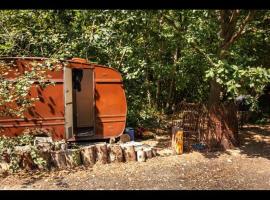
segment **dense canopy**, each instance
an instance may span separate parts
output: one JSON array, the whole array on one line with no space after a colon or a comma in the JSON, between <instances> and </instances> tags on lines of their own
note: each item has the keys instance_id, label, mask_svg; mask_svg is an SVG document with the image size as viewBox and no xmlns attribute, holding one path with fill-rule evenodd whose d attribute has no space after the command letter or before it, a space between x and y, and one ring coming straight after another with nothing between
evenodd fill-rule
<instances>
[{"instance_id":1,"label":"dense canopy","mask_svg":"<svg viewBox=\"0 0 270 200\"><path fill-rule=\"evenodd\" d=\"M253 11L243 10L1 10L0 15L0 56L34 56L54 58L63 58L82 57L94 62L114 67L123 74L128 101L128 123L134 125L144 122L154 117L159 113L171 113L176 104L185 99L190 102L207 102L212 104L216 102L229 102L240 95L247 95L254 104L252 108L256 109L256 101L270 80L270 11L266 10ZM8 98L3 86L5 82L1 82L0 93L0 99L3 103Z\"/></svg>"}]
</instances>

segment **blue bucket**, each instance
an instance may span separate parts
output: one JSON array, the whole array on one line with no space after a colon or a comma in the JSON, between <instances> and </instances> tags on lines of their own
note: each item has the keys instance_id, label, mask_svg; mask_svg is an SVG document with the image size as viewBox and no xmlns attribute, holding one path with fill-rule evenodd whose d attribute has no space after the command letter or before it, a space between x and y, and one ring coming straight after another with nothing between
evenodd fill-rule
<instances>
[{"instance_id":1,"label":"blue bucket","mask_svg":"<svg viewBox=\"0 0 270 200\"><path fill-rule=\"evenodd\" d=\"M126 128L126 132L130 137L131 141L134 141L135 139L135 132L133 128L132 127L128 127Z\"/></svg>"}]
</instances>

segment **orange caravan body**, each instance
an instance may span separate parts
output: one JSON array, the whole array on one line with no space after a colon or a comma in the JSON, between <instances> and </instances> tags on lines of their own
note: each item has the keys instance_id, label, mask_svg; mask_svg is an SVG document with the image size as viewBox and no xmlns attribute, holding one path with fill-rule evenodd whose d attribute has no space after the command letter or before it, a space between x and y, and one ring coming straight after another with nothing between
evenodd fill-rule
<instances>
[{"instance_id":1,"label":"orange caravan body","mask_svg":"<svg viewBox=\"0 0 270 200\"><path fill-rule=\"evenodd\" d=\"M59 140L64 139L68 141L77 141L99 139L105 139L120 136L124 131L126 122L127 110L127 104L121 74L116 70L112 68L88 62L86 59L74 58L73 59L58 62L58 69L47 70L45 82L50 82L55 83L43 88L37 84L34 79L29 93L29 97L39 98L32 107L28 108L23 117L14 117L0 116L0 135L13 136L20 135L27 128L41 128L49 130L54 140ZM48 58L36 58L6 57L0 59L2 65L10 61L14 63L12 68L6 73L4 73L6 80L16 81L18 75L30 70L35 67L32 63L44 63ZM5 109L3 105L0 109Z\"/></svg>"}]
</instances>

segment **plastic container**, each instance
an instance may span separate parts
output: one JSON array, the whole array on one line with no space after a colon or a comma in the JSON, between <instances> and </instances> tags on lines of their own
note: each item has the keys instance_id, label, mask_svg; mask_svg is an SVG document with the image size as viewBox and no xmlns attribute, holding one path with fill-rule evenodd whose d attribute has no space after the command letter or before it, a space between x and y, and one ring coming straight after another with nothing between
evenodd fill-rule
<instances>
[{"instance_id":1,"label":"plastic container","mask_svg":"<svg viewBox=\"0 0 270 200\"><path fill-rule=\"evenodd\" d=\"M135 137L135 132L133 128L132 127L128 127L124 130L126 130L126 132L130 137L131 141L134 141Z\"/></svg>"}]
</instances>

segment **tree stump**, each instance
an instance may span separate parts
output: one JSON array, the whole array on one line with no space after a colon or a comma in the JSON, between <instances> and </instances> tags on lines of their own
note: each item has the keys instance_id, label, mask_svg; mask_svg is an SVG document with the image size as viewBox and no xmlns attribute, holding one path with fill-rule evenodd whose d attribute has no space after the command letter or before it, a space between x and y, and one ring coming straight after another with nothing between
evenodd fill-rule
<instances>
[{"instance_id":1,"label":"tree stump","mask_svg":"<svg viewBox=\"0 0 270 200\"><path fill-rule=\"evenodd\" d=\"M152 149L152 156L155 157L157 156L157 149L153 148Z\"/></svg>"},{"instance_id":2,"label":"tree stump","mask_svg":"<svg viewBox=\"0 0 270 200\"><path fill-rule=\"evenodd\" d=\"M51 154L52 162L53 166L59 169L65 169L67 164L66 161L66 156L64 151L52 151Z\"/></svg>"},{"instance_id":3,"label":"tree stump","mask_svg":"<svg viewBox=\"0 0 270 200\"><path fill-rule=\"evenodd\" d=\"M138 162L145 162L146 161L146 157L145 152L141 149L137 151L137 158Z\"/></svg>"},{"instance_id":4,"label":"tree stump","mask_svg":"<svg viewBox=\"0 0 270 200\"><path fill-rule=\"evenodd\" d=\"M0 174L4 174L8 173L9 169L9 164L5 162L1 162L0 160Z\"/></svg>"},{"instance_id":5,"label":"tree stump","mask_svg":"<svg viewBox=\"0 0 270 200\"><path fill-rule=\"evenodd\" d=\"M136 154L135 149L133 145L129 146L125 146L124 149L124 155L125 161L129 162L130 161L136 161Z\"/></svg>"},{"instance_id":6,"label":"tree stump","mask_svg":"<svg viewBox=\"0 0 270 200\"><path fill-rule=\"evenodd\" d=\"M124 143L132 141L131 140L130 136L127 134L122 134L120 137L120 143Z\"/></svg>"},{"instance_id":7,"label":"tree stump","mask_svg":"<svg viewBox=\"0 0 270 200\"><path fill-rule=\"evenodd\" d=\"M171 146L174 152L174 153L178 154L178 155L183 153L183 130L178 127L174 126L172 129L172 135Z\"/></svg>"},{"instance_id":8,"label":"tree stump","mask_svg":"<svg viewBox=\"0 0 270 200\"><path fill-rule=\"evenodd\" d=\"M66 157L66 161L67 167L72 168L78 166L82 164L80 152L80 149L67 149L65 152Z\"/></svg>"},{"instance_id":9,"label":"tree stump","mask_svg":"<svg viewBox=\"0 0 270 200\"><path fill-rule=\"evenodd\" d=\"M149 159L153 157L152 153L152 149L150 148L145 148L144 151L147 159Z\"/></svg>"},{"instance_id":10,"label":"tree stump","mask_svg":"<svg viewBox=\"0 0 270 200\"><path fill-rule=\"evenodd\" d=\"M48 143L52 144L53 142L52 138L50 137L35 137L34 142L34 146L38 146L36 145L44 143Z\"/></svg>"},{"instance_id":11,"label":"tree stump","mask_svg":"<svg viewBox=\"0 0 270 200\"><path fill-rule=\"evenodd\" d=\"M32 169L36 168L36 165L33 160L31 154L31 147L28 145L24 146L17 146L15 147L15 151L19 157L19 164L20 168L28 170L32 170Z\"/></svg>"},{"instance_id":12,"label":"tree stump","mask_svg":"<svg viewBox=\"0 0 270 200\"><path fill-rule=\"evenodd\" d=\"M39 151L39 156L46 162L44 166L44 167L39 166L40 169L50 169L51 167L52 162L51 153L50 151Z\"/></svg>"},{"instance_id":13,"label":"tree stump","mask_svg":"<svg viewBox=\"0 0 270 200\"><path fill-rule=\"evenodd\" d=\"M122 149L120 145L114 144L112 145L108 145L109 159L109 161L113 163L114 162L122 162L124 161L124 157Z\"/></svg>"},{"instance_id":14,"label":"tree stump","mask_svg":"<svg viewBox=\"0 0 270 200\"><path fill-rule=\"evenodd\" d=\"M56 151L60 150L64 151L67 150L67 145L65 141L63 140L61 141L59 141L55 142L53 146L54 146L54 150Z\"/></svg>"},{"instance_id":15,"label":"tree stump","mask_svg":"<svg viewBox=\"0 0 270 200\"><path fill-rule=\"evenodd\" d=\"M92 145L84 147L81 149L81 153L82 163L86 166L93 166L96 162L97 157L96 154L97 154L96 151L96 147L95 145Z\"/></svg>"},{"instance_id":16,"label":"tree stump","mask_svg":"<svg viewBox=\"0 0 270 200\"><path fill-rule=\"evenodd\" d=\"M96 144L97 156L97 158L96 163L103 164L109 163L108 162L108 154L107 145L106 143L102 144L104 143L100 144Z\"/></svg>"}]
</instances>

